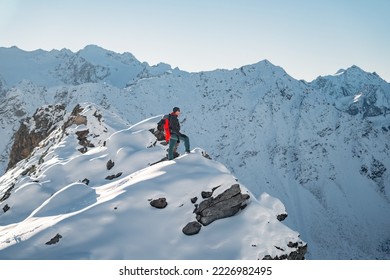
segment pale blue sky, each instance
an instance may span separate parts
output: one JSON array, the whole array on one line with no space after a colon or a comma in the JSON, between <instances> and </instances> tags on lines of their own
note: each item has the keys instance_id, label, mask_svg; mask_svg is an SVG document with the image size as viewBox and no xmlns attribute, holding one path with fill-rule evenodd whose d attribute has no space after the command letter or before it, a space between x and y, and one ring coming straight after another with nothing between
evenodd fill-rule
<instances>
[{"instance_id":1,"label":"pale blue sky","mask_svg":"<svg viewBox=\"0 0 390 280\"><path fill-rule=\"evenodd\" d=\"M187 71L194 72L221 69L232 69L267 59L272 63L282 67L294 78L310 81L321 75L333 74L339 69L356 65L369 72L376 72L390 83L390 0L213 0L35 0L0 0L0 46L5 47L16 46L25 50L42 49L46 50L68 48L75 52L90 44L95 44L118 53L129 52L141 61L145 61L152 65L163 62Z\"/></svg>"}]
</instances>

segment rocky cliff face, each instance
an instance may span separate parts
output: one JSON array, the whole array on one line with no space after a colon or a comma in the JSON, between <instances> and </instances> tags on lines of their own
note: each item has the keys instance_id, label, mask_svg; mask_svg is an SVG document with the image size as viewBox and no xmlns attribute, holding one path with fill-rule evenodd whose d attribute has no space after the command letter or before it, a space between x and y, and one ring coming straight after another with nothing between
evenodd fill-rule
<instances>
[{"instance_id":1,"label":"rocky cliff face","mask_svg":"<svg viewBox=\"0 0 390 280\"><path fill-rule=\"evenodd\" d=\"M65 107L62 105L48 105L37 109L33 116L26 119L21 123L19 129L16 131L9 159L7 170L13 167L17 163L30 155L34 148L36 148L41 141L48 137L53 130L60 126L63 121L65 111Z\"/></svg>"}]
</instances>

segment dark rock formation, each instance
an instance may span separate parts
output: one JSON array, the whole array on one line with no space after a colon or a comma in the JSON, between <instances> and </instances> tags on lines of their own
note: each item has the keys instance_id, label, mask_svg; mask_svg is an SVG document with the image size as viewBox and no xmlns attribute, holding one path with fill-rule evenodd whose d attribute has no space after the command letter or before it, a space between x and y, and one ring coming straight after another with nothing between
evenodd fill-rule
<instances>
[{"instance_id":1,"label":"dark rock formation","mask_svg":"<svg viewBox=\"0 0 390 280\"><path fill-rule=\"evenodd\" d=\"M360 170L360 174L361 174L372 180L378 185L379 189L382 193L385 193L385 184L384 180L387 169L385 165L377 159L373 158L369 167L365 164L361 166Z\"/></svg>"},{"instance_id":2,"label":"dark rock formation","mask_svg":"<svg viewBox=\"0 0 390 280\"><path fill-rule=\"evenodd\" d=\"M284 254L272 257L273 256L267 255L262 259L265 260L303 260L305 259L305 255L307 251L307 244L303 244L302 242L296 242L294 243L290 242L286 245L291 248L296 248L296 250L291 252L290 254Z\"/></svg>"},{"instance_id":3,"label":"dark rock formation","mask_svg":"<svg viewBox=\"0 0 390 280\"><path fill-rule=\"evenodd\" d=\"M250 198L248 194L242 194L240 189L239 184L235 184L216 197L212 197L214 191L220 187L220 185L212 189L212 191L202 191L201 195L204 200L199 204L195 204L195 208L193 213L195 213L197 221L191 222L186 225L182 230L183 233L187 235L192 235L197 234L200 230L202 225L207 226L215 220L233 216L241 209L244 209L246 206L246 200ZM197 197L191 199L192 204L197 201Z\"/></svg>"},{"instance_id":4,"label":"dark rock formation","mask_svg":"<svg viewBox=\"0 0 390 280\"><path fill-rule=\"evenodd\" d=\"M196 213L196 218L202 225L206 226L218 219L229 217L234 215L241 209L245 208L246 204L246 200L250 198L248 194L242 194L240 189L239 184L233 184L230 188L226 190L215 198L211 197L201 202L195 213Z\"/></svg>"},{"instance_id":5,"label":"dark rock formation","mask_svg":"<svg viewBox=\"0 0 390 280\"><path fill-rule=\"evenodd\" d=\"M76 134L79 141L79 144L83 147L78 150L82 153L88 152L87 151L89 146L90 147L95 147L90 141L87 137L88 137L89 133L89 129L84 130L78 131L77 130Z\"/></svg>"},{"instance_id":6,"label":"dark rock formation","mask_svg":"<svg viewBox=\"0 0 390 280\"><path fill-rule=\"evenodd\" d=\"M209 191L203 191L202 190L201 195L203 199L210 198L212 196L213 192Z\"/></svg>"},{"instance_id":7,"label":"dark rock formation","mask_svg":"<svg viewBox=\"0 0 390 280\"><path fill-rule=\"evenodd\" d=\"M10 154L10 158L7 169L8 170L14 166L18 162L26 158L30 155L34 148L52 132L57 126L58 122L62 120L65 113L65 107L60 104L58 105L50 105L44 106L38 109L37 110L32 117L26 119L21 123L20 127L16 133L15 132L14 141Z\"/></svg>"},{"instance_id":8,"label":"dark rock formation","mask_svg":"<svg viewBox=\"0 0 390 280\"><path fill-rule=\"evenodd\" d=\"M111 159L107 162L106 167L107 167L107 171L108 170L112 169L115 164Z\"/></svg>"},{"instance_id":9,"label":"dark rock formation","mask_svg":"<svg viewBox=\"0 0 390 280\"><path fill-rule=\"evenodd\" d=\"M287 218L288 214L286 213L281 214L277 215L277 219L280 221L283 221Z\"/></svg>"},{"instance_id":10,"label":"dark rock formation","mask_svg":"<svg viewBox=\"0 0 390 280\"><path fill-rule=\"evenodd\" d=\"M212 159L209 154L208 154L204 151L202 151L202 156L206 158L211 160Z\"/></svg>"},{"instance_id":11,"label":"dark rock formation","mask_svg":"<svg viewBox=\"0 0 390 280\"><path fill-rule=\"evenodd\" d=\"M69 118L64 124L62 128L65 131L66 128L69 127L74 124L79 125L83 124L86 125L87 125L87 118L84 116L80 115L80 114L83 110L83 108L78 104L77 104L74 109L73 109Z\"/></svg>"},{"instance_id":12,"label":"dark rock formation","mask_svg":"<svg viewBox=\"0 0 390 280\"><path fill-rule=\"evenodd\" d=\"M193 235L199 233L199 230L200 232L202 226L199 222L195 221L188 223L182 230L183 233L187 235Z\"/></svg>"},{"instance_id":13,"label":"dark rock formation","mask_svg":"<svg viewBox=\"0 0 390 280\"><path fill-rule=\"evenodd\" d=\"M12 189L16 186L13 183L5 192L0 198L0 202L4 201L10 197Z\"/></svg>"},{"instance_id":14,"label":"dark rock formation","mask_svg":"<svg viewBox=\"0 0 390 280\"><path fill-rule=\"evenodd\" d=\"M10 208L8 204L7 204L3 207L3 211L4 213L8 211Z\"/></svg>"},{"instance_id":15,"label":"dark rock formation","mask_svg":"<svg viewBox=\"0 0 390 280\"><path fill-rule=\"evenodd\" d=\"M120 177L122 174L122 172L119 172L119 173L111 175L105 177L105 179L110 180Z\"/></svg>"},{"instance_id":16,"label":"dark rock formation","mask_svg":"<svg viewBox=\"0 0 390 280\"><path fill-rule=\"evenodd\" d=\"M157 208L161 209L166 207L168 203L167 204L166 198L157 198L159 199L152 200L150 203L150 205L156 208Z\"/></svg>"},{"instance_id":17,"label":"dark rock formation","mask_svg":"<svg viewBox=\"0 0 390 280\"><path fill-rule=\"evenodd\" d=\"M87 185L89 185L90 181L89 179L85 178L82 180L82 184L83 183Z\"/></svg>"},{"instance_id":18,"label":"dark rock formation","mask_svg":"<svg viewBox=\"0 0 390 280\"><path fill-rule=\"evenodd\" d=\"M58 243L62 237L61 235L57 233L51 240L45 243L47 245L52 245Z\"/></svg>"}]
</instances>

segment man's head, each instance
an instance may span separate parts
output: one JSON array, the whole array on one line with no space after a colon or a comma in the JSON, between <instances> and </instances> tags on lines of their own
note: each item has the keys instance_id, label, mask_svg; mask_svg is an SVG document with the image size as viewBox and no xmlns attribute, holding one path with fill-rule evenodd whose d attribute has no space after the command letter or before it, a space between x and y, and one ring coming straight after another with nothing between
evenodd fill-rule
<instances>
[{"instance_id":1,"label":"man's head","mask_svg":"<svg viewBox=\"0 0 390 280\"><path fill-rule=\"evenodd\" d=\"M174 107L173 109L173 113L177 115L181 114L180 113L180 108L178 107Z\"/></svg>"}]
</instances>

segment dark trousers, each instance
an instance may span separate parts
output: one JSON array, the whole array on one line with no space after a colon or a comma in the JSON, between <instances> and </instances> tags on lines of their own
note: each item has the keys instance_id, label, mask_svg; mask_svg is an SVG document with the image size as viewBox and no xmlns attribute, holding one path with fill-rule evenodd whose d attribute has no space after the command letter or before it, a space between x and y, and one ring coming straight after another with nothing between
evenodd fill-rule
<instances>
[{"instance_id":1,"label":"dark trousers","mask_svg":"<svg viewBox=\"0 0 390 280\"><path fill-rule=\"evenodd\" d=\"M185 147L185 151L189 153L190 151L190 144L188 136L187 136L183 134L178 135L176 134L172 134L170 139L169 141L168 156L168 160L172 160L174 158L173 154L174 148L179 140L184 142Z\"/></svg>"}]
</instances>

